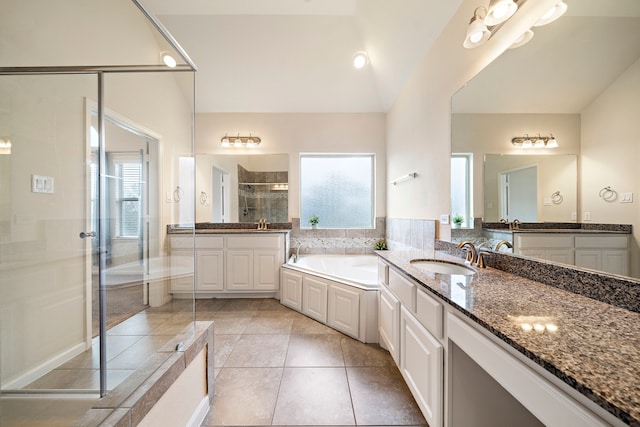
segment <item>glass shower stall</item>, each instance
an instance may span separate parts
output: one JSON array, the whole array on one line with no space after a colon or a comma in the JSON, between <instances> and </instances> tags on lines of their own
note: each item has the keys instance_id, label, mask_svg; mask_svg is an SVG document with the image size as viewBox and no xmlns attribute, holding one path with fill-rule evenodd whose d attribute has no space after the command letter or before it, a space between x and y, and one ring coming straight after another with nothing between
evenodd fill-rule
<instances>
[{"instance_id":1,"label":"glass shower stall","mask_svg":"<svg viewBox=\"0 0 640 427\"><path fill-rule=\"evenodd\" d=\"M168 291L174 275L193 277L193 258L182 261L179 271L171 267L165 246L167 225L194 226L194 199L189 193L176 200L172 194L179 188L193 188L193 160L194 64L166 30L135 0L75 0L47 1L0 0L3 12L0 21L0 235L0 394L105 395L144 365L144 360L133 361L125 357L127 349L139 355L154 351L194 320L194 298L174 301ZM161 58L169 53L178 63L169 68Z\"/></svg>"}]
</instances>

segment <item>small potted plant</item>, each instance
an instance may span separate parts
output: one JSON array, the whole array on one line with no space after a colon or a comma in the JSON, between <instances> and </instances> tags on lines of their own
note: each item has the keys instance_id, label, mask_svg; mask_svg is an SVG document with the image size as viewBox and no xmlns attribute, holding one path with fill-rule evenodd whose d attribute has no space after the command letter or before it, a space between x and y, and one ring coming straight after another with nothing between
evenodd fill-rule
<instances>
[{"instance_id":1,"label":"small potted plant","mask_svg":"<svg viewBox=\"0 0 640 427\"><path fill-rule=\"evenodd\" d=\"M319 220L318 216L314 215L312 215L309 219L308 221L311 226L312 229L316 229L319 222Z\"/></svg>"},{"instance_id":2,"label":"small potted plant","mask_svg":"<svg viewBox=\"0 0 640 427\"><path fill-rule=\"evenodd\" d=\"M452 217L452 221L454 228L460 228L462 224L464 221L464 217L458 214L457 214Z\"/></svg>"},{"instance_id":3,"label":"small potted plant","mask_svg":"<svg viewBox=\"0 0 640 427\"><path fill-rule=\"evenodd\" d=\"M377 241L374 246L375 250L385 250L387 249L387 245L385 240L384 239L380 239L382 240Z\"/></svg>"}]
</instances>

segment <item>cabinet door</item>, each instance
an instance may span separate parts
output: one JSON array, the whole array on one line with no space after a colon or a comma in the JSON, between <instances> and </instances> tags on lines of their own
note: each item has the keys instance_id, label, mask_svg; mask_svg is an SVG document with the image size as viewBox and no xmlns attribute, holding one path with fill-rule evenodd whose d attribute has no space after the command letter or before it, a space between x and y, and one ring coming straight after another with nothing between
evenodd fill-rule
<instances>
[{"instance_id":1,"label":"cabinet door","mask_svg":"<svg viewBox=\"0 0 640 427\"><path fill-rule=\"evenodd\" d=\"M570 265L574 265L574 251L571 249L549 249L546 251L546 255L545 259L551 261Z\"/></svg>"},{"instance_id":2,"label":"cabinet door","mask_svg":"<svg viewBox=\"0 0 640 427\"><path fill-rule=\"evenodd\" d=\"M287 269L283 269L282 274L282 287L280 297L281 304L292 308L298 311L302 311L302 286L303 278L301 274L289 271Z\"/></svg>"},{"instance_id":3,"label":"cabinet door","mask_svg":"<svg viewBox=\"0 0 640 427\"><path fill-rule=\"evenodd\" d=\"M358 339L359 325L359 292L354 289L341 286L335 283L331 283L329 287L328 298L328 312L327 314L329 326L355 338Z\"/></svg>"},{"instance_id":4,"label":"cabinet door","mask_svg":"<svg viewBox=\"0 0 640 427\"><path fill-rule=\"evenodd\" d=\"M226 290L251 290L253 287L253 250L227 250L226 271Z\"/></svg>"},{"instance_id":5,"label":"cabinet door","mask_svg":"<svg viewBox=\"0 0 640 427\"><path fill-rule=\"evenodd\" d=\"M193 282L194 278L193 269L193 249L172 249L169 262L170 266L170 275L171 273L170 286L171 292L193 292L194 283Z\"/></svg>"},{"instance_id":6,"label":"cabinet door","mask_svg":"<svg viewBox=\"0 0 640 427\"><path fill-rule=\"evenodd\" d=\"M443 425L443 392L444 350L442 345L418 322L406 308L401 307L401 321L400 370L427 422L432 427L438 427Z\"/></svg>"},{"instance_id":7,"label":"cabinet door","mask_svg":"<svg viewBox=\"0 0 640 427\"><path fill-rule=\"evenodd\" d=\"M602 270L602 251L597 249L576 249L575 256L575 266L582 267L597 270Z\"/></svg>"},{"instance_id":8,"label":"cabinet door","mask_svg":"<svg viewBox=\"0 0 640 427\"><path fill-rule=\"evenodd\" d=\"M327 323L327 306L328 284L323 281L308 277L303 278L303 296L302 313L310 317L323 323Z\"/></svg>"},{"instance_id":9,"label":"cabinet door","mask_svg":"<svg viewBox=\"0 0 640 427\"><path fill-rule=\"evenodd\" d=\"M223 265L224 253L222 250L210 250L196 249L196 291L222 291L224 287Z\"/></svg>"},{"instance_id":10,"label":"cabinet door","mask_svg":"<svg viewBox=\"0 0 640 427\"><path fill-rule=\"evenodd\" d=\"M378 326L380 345L389 351L397 365L399 365L400 343L400 303L396 297L384 286L379 286L378 316Z\"/></svg>"},{"instance_id":11,"label":"cabinet door","mask_svg":"<svg viewBox=\"0 0 640 427\"><path fill-rule=\"evenodd\" d=\"M280 264L279 251L263 250L254 250L253 255L254 272L253 275L253 290L278 290L280 285L279 280L279 272Z\"/></svg>"},{"instance_id":12,"label":"cabinet door","mask_svg":"<svg viewBox=\"0 0 640 427\"><path fill-rule=\"evenodd\" d=\"M629 260L628 251L625 249L602 249L602 270L609 273L621 275L625 275L625 276L629 274L628 269Z\"/></svg>"}]
</instances>

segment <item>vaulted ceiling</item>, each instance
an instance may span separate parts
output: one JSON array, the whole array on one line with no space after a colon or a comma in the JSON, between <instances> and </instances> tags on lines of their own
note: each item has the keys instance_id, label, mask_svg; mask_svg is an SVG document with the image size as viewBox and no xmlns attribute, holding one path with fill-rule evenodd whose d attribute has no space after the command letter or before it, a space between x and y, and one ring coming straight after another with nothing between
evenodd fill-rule
<instances>
[{"instance_id":1,"label":"vaulted ceiling","mask_svg":"<svg viewBox=\"0 0 640 427\"><path fill-rule=\"evenodd\" d=\"M376 112L387 111L407 79L439 35L459 6L459 0L182 0L143 0L143 5L159 18L198 65L196 107L197 112ZM352 55L361 49L368 52L371 63L365 68L357 71L352 65Z\"/></svg>"},{"instance_id":2,"label":"vaulted ceiling","mask_svg":"<svg viewBox=\"0 0 640 427\"><path fill-rule=\"evenodd\" d=\"M196 78L196 112L387 112L404 84L431 47L460 5L462 0L168 0L142 0L145 7L158 17L185 49L198 66ZM534 29L535 37L529 44L506 52L464 88L454 104L455 112L531 112L577 113L587 105L623 71L640 57L640 0L565 0L569 7L567 14L552 24ZM362 70L355 70L351 63L352 55L358 50L367 50L371 64ZM489 2L478 0L479 7Z\"/></svg>"}]
</instances>

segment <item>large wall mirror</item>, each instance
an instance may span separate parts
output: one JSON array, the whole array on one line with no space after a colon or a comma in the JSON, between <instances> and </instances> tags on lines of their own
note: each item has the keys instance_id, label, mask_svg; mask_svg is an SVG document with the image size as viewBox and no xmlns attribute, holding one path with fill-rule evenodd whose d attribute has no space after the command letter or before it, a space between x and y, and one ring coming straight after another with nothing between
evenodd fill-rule
<instances>
[{"instance_id":1,"label":"large wall mirror","mask_svg":"<svg viewBox=\"0 0 640 427\"><path fill-rule=\"evenodd\" d=\"M602 188L610 186L619 192L640 192L640 183L636 171L640 153L639 119L640 115L640 2L631 0L566 0L568 11L562 18L546 26L533 28L535 35L528 44L505 52L452 97L452 153L471 153L473 160L472 215L489 223L505 217L501 207L500 178L509 172L537 168L537 178L524 177L537 185L533 214L517 219L538 222L580 222L632 224L635 234L640 228L638 207L604 200L598 194ZM560 145L556 148L525 149L512 144L512 139L526 134L533 137L554 135ZM637 234L633 235L631 247L631 273L637 278L639 272Z\"/></svg>"},{"instance_id":2,"label":"large wall mirror","mask_svg":"<svg viewBox=\"0 0 640 427\"><path fill-rule=\"evenodd\" d=\"M264 218L270 223L288 222L288 170L289 160L287 154L226 155L220 154L196 154L196 222L231 223L255 223Z\"/></svg>"}]
</instances>

